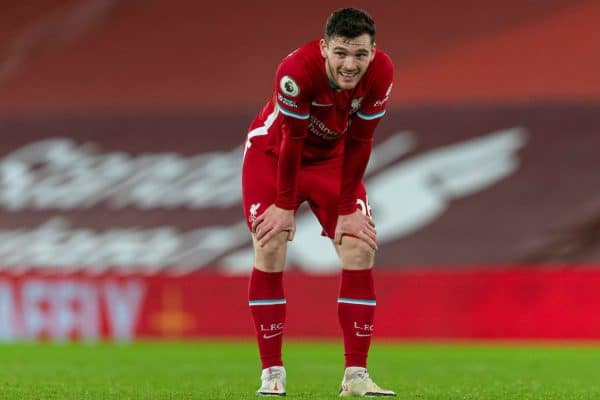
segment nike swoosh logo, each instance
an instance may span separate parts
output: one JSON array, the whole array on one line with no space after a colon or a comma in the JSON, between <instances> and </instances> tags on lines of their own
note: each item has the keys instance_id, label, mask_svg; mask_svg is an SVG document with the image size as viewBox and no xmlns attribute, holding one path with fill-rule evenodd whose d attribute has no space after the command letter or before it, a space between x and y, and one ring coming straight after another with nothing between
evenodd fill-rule
<instances>
[{"instance_id":1,"label":"nike swoosh logo","mask_svg":"<svg viewBox=\"0 0 600 400\"><path fill-rule=\"evenodd\" d=\"M266 339L270 339L282 334L282 332L278 332L278 333L267 335L268 334L263 334L263 338Z\"/></svg>"},{"instance_id":2,"label":"nike swoosh logo","mask_svg":"<svg viewBox=\"0 0 600 400\"><path fill-rule=\"evenodd\" d=\"M333 106L333 104L322 103L314 102L314 100L311 104L314 106L319 107L324 107Z\"/></svg>"},{"instance_id":3,"label":"nike swoosh logo","mask_svg":"<svg viewBox=\"0 0 600 400\"><path fill-rule=\"evenodd\" d=\"M372 335L371 333L367 334L359 333L361 332L356 332L356 336L361 337L367 337Z\"/></svg>"}]
</instances>

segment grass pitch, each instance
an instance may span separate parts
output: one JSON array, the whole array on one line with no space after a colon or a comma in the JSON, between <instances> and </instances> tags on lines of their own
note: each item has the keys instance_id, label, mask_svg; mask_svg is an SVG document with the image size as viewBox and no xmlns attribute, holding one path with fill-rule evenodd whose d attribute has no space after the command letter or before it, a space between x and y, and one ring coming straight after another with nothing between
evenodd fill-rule
<instances>
[{"instance_id":1,"label":"grass pitch","mask_svg":"<svg viewBox=\"0 0 600 400\"><path fill-rule=\"evenodd\" d=\"M258 388L260 368L254 342L203 341L188 343L139 343L128 345L97 344L93 345L79 344L21 344L0 346L0 399L256 399L254 392ZM417 344L374 342L370 358L370 373L381 386L395 390L399 399L479 400L538 399L600 399L600 346L499 344ZM336 399L342 372L342 347L337 343L288 341L283 347L288 376L288 399Z\"/></svg>"}]
</instances>

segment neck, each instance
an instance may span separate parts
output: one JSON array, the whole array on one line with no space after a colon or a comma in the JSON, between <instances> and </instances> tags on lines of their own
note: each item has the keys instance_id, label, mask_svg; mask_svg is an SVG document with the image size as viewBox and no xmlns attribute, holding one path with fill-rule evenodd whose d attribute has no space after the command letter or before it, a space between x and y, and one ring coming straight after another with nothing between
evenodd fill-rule
<instances>
[{"instance_id":1,"label":"neck","mask_svg":"<svg viewBox=\"0 0 600 400\"><path fill-rule=\"evenodd\" d=\"M328 67L327 62L325 62L325 69L328 80L330 87L331 87L336 90L341 90L341 89L335 82L332 78L332 75Z\"/></svg>"}]
</instances>

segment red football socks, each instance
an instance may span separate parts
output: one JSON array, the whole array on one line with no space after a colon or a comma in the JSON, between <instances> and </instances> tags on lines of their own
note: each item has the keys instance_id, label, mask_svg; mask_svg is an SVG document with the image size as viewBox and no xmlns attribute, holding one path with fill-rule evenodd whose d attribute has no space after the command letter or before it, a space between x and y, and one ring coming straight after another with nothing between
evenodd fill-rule
<instances>
[{"instance_id":1,"label":"red football socks","mask_svg":"<svg viewBox=\"0 0 600 400\"><path fill-rule=\"evenodd\" d=\"M367 270L342 270L338 304L338 316L344 339L345 367L366 367L368 353L372 335L375 305L375 294L371 268Z\"/></svg>"},{"instance_id":2,"label":"red football socks","mask_svg":"<svg viewBox=\"0 0 600 400\"><path fill-rule=\"evenodd\" d=\"M249 305L251 310L256 332L260 356L263 369L275 366L282 366L282 340L286 311L286 301L284 296L283 283L283 272L267 273L254 268L251 274L249 284Z\"/></svg>"}]
</instances>

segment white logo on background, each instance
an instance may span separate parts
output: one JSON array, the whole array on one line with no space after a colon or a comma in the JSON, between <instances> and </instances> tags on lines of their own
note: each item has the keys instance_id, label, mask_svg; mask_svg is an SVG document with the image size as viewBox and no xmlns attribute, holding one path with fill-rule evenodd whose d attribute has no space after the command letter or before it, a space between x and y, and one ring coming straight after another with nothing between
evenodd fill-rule
<instances>
[{"instance_id":1,"label":"white logo on background","mask_svg":"<svg viewBox=\"0 0 600 400\"><path fill-rule=\"evenodd\" d=\"M380 106L386 103L389 99L389 97L391 93L393 84L390 84L390 85L387 90L384 99L378 100L375 102L373 106L376 107Z\"/></svg>"},{"instance_id":2,"label":"white logo on background","mask_svg":"<svg viewBox=\"0 0 600 400\"><path fill-rule=\"evenodd\" d=\"M263 338L265 339L269 339L282 335L282 331L284 324L281 322L277 323L273 323L271 324L266 327L265 326L261 324L260 327L260 331L264 332L263 334ZM276 332L274 333L265 333L267 332Z\"/></svg>"},{"instance_id":3,"label":"white logo on background","mask_svg":"<svg viewBox=\"0 0 600 400\"><path fill-rule=\"evenodd\" d=\"M359 109L362 103L363 99L363 97L358 97L360 98L353 99L351 103L351 107L353 112Z\"/></svg>"},{"instance_id":4,"label":"white logo on background","mask_svg":"<svg viewBox=\"0 0 600 400\"><path fill-rule=\"evenodd\" d=\"M277 332L279 333L269 334L271 335L263 334L263 338L265 339L269 339L273 338L282 334L282 332Z\"/></svg>"},{"instance_id":5,"label":"white logo on background","mask_svg":"<svg viewBox=\"0 0 600 400\"><path fill-rule=\"evenodd\" d=\"M359 323L355 321L353 325L353 328L358 330L354 334L358 337L367 337L372 335L373 334L374 326L373 324L367 324L359 325Z\"/></svg>"},{"instance_id":6,"label":"white logo on background","mask_svg":"<svg viewBox=\"0 0 600 400\"><path fill-rule=\"evenodd\" d=\"M288 107L297 108L299 108L298 107L297 103L284 97L281 93L278 93L278 100Z\"/></svg>"},{"instance_id":7,"label":"white logo on background","mask_svg":"<svg viewBox=\"0 0 600 400\"><path fill-rule=\"evenodd\" d=\"M251 205L249 211L250 213L249 222L253 222L256 220L257 216L257 212L259 208L261 205L261 203L256 203Z\"/></svg>"},{"instance_id":8,"label":"white logo on background","mask_svg":"<svg viewBox=\"0 0 600 400\"><path fill-rule=\"evenodd\" d=\"M357 200L356 198L356 203L359 208L363 214L364 215L370 217L372 216L372 210L371 206L368 201L367 197L366 202L359 198Z\"/></svg>"},{"instance_id":9,"label":"white logo on background","mask_svg":"<svg viewBox=\"0 0 600 400\"><path fill-rule=\"evenodd\" d=\"M293 97L295 97L299 95L300 91L300 89L296 83L292 78L288 76L283 76L280 82L280 87L283 92L287 95Z\"/></svg>"}]
</instances>

